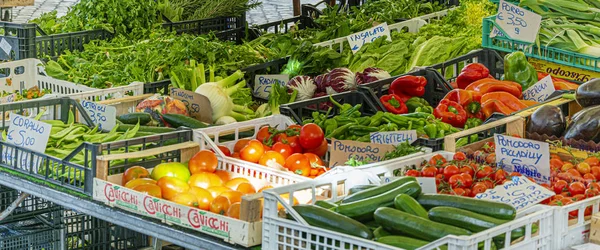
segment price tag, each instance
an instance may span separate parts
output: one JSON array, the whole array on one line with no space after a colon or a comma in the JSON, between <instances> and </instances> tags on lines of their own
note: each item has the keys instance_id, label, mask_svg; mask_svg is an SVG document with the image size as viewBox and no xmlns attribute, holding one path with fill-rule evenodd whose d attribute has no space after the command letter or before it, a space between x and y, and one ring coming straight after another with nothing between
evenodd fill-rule
<instances>
[{"instance_id":1,"label":"price tag","mask_svg":"<svg viewBox=\"0 0 600 250\"><path fill-rule=\"evenodd\" d=\"M400 131L378 132L374 132L370 133L370 139L372 143L383 144L390 144L395 146L408 140L408 143L412 143L417 140L417 135L416 130L403 130L405 131Z\"/></svg>"},{"instance_id":2,"label":"price tag","mask_svg":"<svg viewBox=\"0 0 600 250\"><path fill-rule=\"evenodd\" d=\"M588 70L580 69L564 65L561 65L546 61L533 58L528 58L529 63L535 67L536 71L546 73L551 75L554 77L574 81L582 82L582 83L586 82L595 78L600 78L600 72L596 72Z\"/></svg>"},{"instance_id":3,"label":"price tag","mask_svg":"<svg viewBox=\"0 0 600 250\"><path fill-rule=\"evenodd\" d=\"M7 142L16 146L42 153L45 152L48 141L51 131L51 125L37 120L12 113L9 114L10 124L7 133ZM5 149L2 156L2 161L12 165L12 162L17 161L17 165L24 169L37 171L37 169L43 160L36 156L34 157L30 154L24 153L21 151L17 157L16 153L14 149Z\"/></svg>"},{"instance_id":4,"label":"price tag","mask_svg":"<svg viewBox=\"0 0 600 250\"><path fill-rule=\"evenodd\" d=\"M5 40L7 39L2 38L0 41L0 48L8 55L10 55L11 49L12 51L12 46Z\"/></svg>"},{"instance_id":5,"label":"price tag","mask_svg":"<svg viewBox=\"0 0 600 250\"><path fill-rule=\"evenodd\" d=\"M388 41L392 41L390 33L390 29L388 27L387 23L383 23L369 29L356 33L347 36L347 39L350 45L352 52L355 53L365 44L370 43L379 38L386 35Z\"/></svg>"},{"instance_id":6,"label":"price tag","mask_svg":"<svg viewBox=\"0 0 600 250\"><path fill-rule=\"evenodd\" d=\"M170 96L183 102L186 106L188 110L190 116L200 121L210 124L213 122L212 117L212 109L210 104L210 100L205 96L194 92L177 88L170 88Z\"/></svg>"},{"instance_id":7,"label":"price tag","mask_svg":"<svg viewBox=\"0 0 600 250\"><path fill-rule=\"evenodd\" d=\"M16 97L16 93L13 93L13 94L5 96L0 98L0 104L9 103L15 102L14 101Z\"/></svg>"},{"instance_id":8,"label":"price tag","mask_svg":"<svg viewBox=\"0 0 600 250\"><path fill-rule=\"evenodd\" d=\"M91 119L94 124L98 125L99 130L111 130L116 124L116 108L112 106L109 106L85 100L81 100L80 103L85 111ZM83 119L82 117L79 119Z\"/></svg>"},{"instance_id":9,"label":"price tag","mask_svg":"<svg viewBox=\"0 0 600 250\"><path fill-rule=\"evenodd\" d=\"M495 134L494 139L496 147L495 151L496 155L496 160L497 166L510 173L514 172L518 172L527 177L532 177L537 183L550 183L550 157L549 144L547 143L507 136L499 134Z\"/></svg>"},{"instance_id":10,"label":"price tag","mask_svg":"<svg viewBox=\"0 0 600 250\"><path fill-rule=\"evenodd\" d=\"M380 144L368 143L346 140L338 140L332 139L331 145L332 145L330 156L330 162L329 163L330 167L342 166L352 157L359 161L364 161L370 159L370 162L379 162L384 160L385 153L395 150L394 146L386 144Z\"/></svg>"},{"instance_id":11,"label":"price tag","mask_svg":"<svg viewBox=\"0 0 600 250\"><path fill-rule=\"evenodd\" d=\"M499 7L495 22L503 29L505 35L513 39L530 43L534 43L539 32L541 21L541 16L533 12L527 10L516 5L508 3L503 0L500 0Z\"/></svg>"},{"instance_id":12,"label":"price tag","mask_svg":"<svg viewBox=\"0 0 600 250\"><path fill-rule=\"evenodd\" d=\"M551 94L555 92L554 85L550 74L523 92L523 99L528 100L539 102L544 102Z\"/></svg>"},{"instance_id":13,"label":"price tag","mask_svg":"<svg viewBox=\"0 0 600 250\"><path fill-rule=\"evenodd\" d=\"M276 84L276 83L285 86L289 80L289 75L284 75L281 74L277 75L256 75L254 81L254 89L253 96L265 99L269 97L271 90L271 85Z\"/></svg>"},{"instance_id":14,"label":"price tag","mask_svg":"<svg viewBox=\"0 0 600 250\"><path fill-rule=\"evenodd\" d=\"M513 180L497 186L495 188L486 190L487 191L476 195L474 198L494 201L509 204L519 211L527 208L555 195L555 193L533 182L526 178L516 176L511 179Z\"/></svg>"},{"instance_id":15,"label":"price tag","mask_svg":"<svg viewBox=\"0 0 600 250\"><path fill-rule=\"evenodd\" d=\"M432 194L437 194L437 188L435 180L435 178L427 177L416 177L416 178L420 185L423 193ZM381 177L382 184L383 183L388 183L392 181L403 177L399 177L393 176L395 177Z\"/></svg>"}]
</instances>

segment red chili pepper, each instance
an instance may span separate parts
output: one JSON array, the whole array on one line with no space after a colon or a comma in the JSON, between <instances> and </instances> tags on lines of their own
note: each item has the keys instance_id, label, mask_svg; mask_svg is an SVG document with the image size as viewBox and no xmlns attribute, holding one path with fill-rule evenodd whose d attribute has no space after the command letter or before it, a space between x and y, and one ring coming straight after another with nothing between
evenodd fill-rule
<instances>
[{"instance_id":1,"label":"red chili pepper","mask_svg":"<svg viewBox=\"0 0 600 250\"><path fill-rule=\"evenodd\" d=\"M381 102L384 106L387 111L394 114L404 114L408 113L408 109L404 101L402 101L401 97L397 95L393 94L389 94L387 95L383 95L380 99Z\"/></svg>"},{"instance_id":2,"label":"red chili pepper","mask_svg":"<svg viewBox=\"0 0 600 250\"><path fill-rule=\"evenodd\" d=\"M434 111L434 116L440 119L444 122L449 124L453 126L462 128L465 124L467 119L467 113L459 103L455 102L445 99L443 99L439 104Z\"/></svg>"},{"instance_id":3,"label":"red chili pepper","mask_svg":"<svg viewBox=\"0 0 600 250\"><path fill-rule=\"evenodd\" d=\"M427 84L427 79L422 76L418 76L406 75L398 78L393 81L390 86L389 93L398 95L401 94L407 95L411 97L422 97L425 93L425 87Z\"/></svg>"},{"instance_id":4,"label":"red chili pepper","mask_svg":"<svg viewBox=\"0 0 600 250\"><path fill-rule=\"evenodd\" d=\"M472 63L465 66L461 71L456 80L458 88L464 89L470 84L475 81L485 78L491 77L489 69L482 64L478 63Z\"/></svg>"},{"instance_id":5,"label":"red chili pepper","mask_svg":"<svg viewBox=\"0 0 600 250\"><path fill-rule=\"evenodd\" d=\"M480 110L481 104L481 96L478 92L460 89L454 89L449 92L446 95L443 99L447 99L451 101L459 103L467 112L469 114L477 114Z\"/></svg>"}]
</instances>

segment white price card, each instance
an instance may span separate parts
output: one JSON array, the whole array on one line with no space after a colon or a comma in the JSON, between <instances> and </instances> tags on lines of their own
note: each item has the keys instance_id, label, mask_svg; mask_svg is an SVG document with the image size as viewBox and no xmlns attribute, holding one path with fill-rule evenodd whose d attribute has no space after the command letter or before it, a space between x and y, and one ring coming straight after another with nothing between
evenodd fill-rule
<instances>
[{"instance_id":1,"label":"white price card","mask_svg":"<svg viewBox=\"0 0 600 250\"><path fill-rule=\"evenodd\" d=\"M504 34L513 39L523 41L523 42L534 43L539 32L541 21L541 16L516 5L501 0L499 4L498 13L497 13L495 22L503 29Z\"/></svg>"},{"instance_id":2,"label":"white price card","mask_svg":"<svg viewBox=\"0 0 600 250\"><path fill-rule=\"evenodd\" d=\"M539 102L544 102L551 94L555 92L555 88L550 74L533 85L523 92L523 99L528 100Z\"/></svg>"},{"instance_id":3,"label":"white price card","mask_svg":"<svg viewBox=\"0 0 600 250\"><path fill-rule=\"evenodd\" d=\"M13 93L13 94L2 97L0 97L0 104L9 103L10 103L14 102L16 97L16 93Z\"/></svg>"},{"instance_id":4,"label":"white price card","mask_svg":"<svg viewBox=\"0 0 600 250\"><path fill-rule=\"evenodd\" d=\"M351 49L354 54L365 44L370 43L379 38L386 35L388 41L392 41L389 28L386 22L360 32L352 34L347 37Z\"/></svg>"},{"instance_id":5,"label":"white price card","mask_svg":"<svg viewBox=\"0 0 600 250\"><path fill-rule=\"evenodd\" d=\"M416 177L416 178L420 185L423 193L430 194L437 194L437 187L436 183L435 178L429 177ZM399 177L393 176L391 177L381 177L382 184L388 183L392 181L404 177Z\"/></svg>"},{"instance_id":6,"label":"white price card","mask_svg":"<svg viewBox=\"0 0 600 250\"><path fill-rule=\"evenodd\" d=\"M41 153L45 152L51 131L51 125L31 118L11 113L9 115L10 122L7 134L7 142L13 145ZM21 151L17 153L14 148L6 148L2 155L2 161L10 165L17 160L17 165L23 169L36 171L42 161L42 158Z\"/></svg>"},{"instance_id":7,"label":"white price card","mask_svg":"<svg viewBox=\"0 0 600 250\"><path fill-rule=\"evenodd\" d=\"M285 86L289 80L289 75L280 74L278 75L256 75L254 81L254 85L253 96L266 99L269 97L271 90L271 86L274 84L279 84Z\"/></svg>"},{"instance_id":8,"label":"white price card","mask_svg":"<svg viewBox=\"0 0 600 250\"><path fill-rule=\"evenodd\" d=\"M405 130L403 131L398 131L378 132L374 132L370 133L370 139L372 143L383 144L390 144L395 146L408 140L408 143L412 143L417 140L417 135L416 130Z\"/></svg>"},{"instance_id":9,"label":"white price card","mask_svg":"<svg viewBox=\"0 0 600 250\"><path fill-rule=\"evenodd\" d=\"M496 147L495 151L496 155L496 162L498 167L503 169L509 173L517 172L527 177L532 177L537 183L550 183L550 157L549 144L545 142L541 142L537 141L518 138L499 134L495 134L494 139Z\"/></svg>"},{"instance_id":10,"label":"white price card","mask_svg":"<svg viewBox=\"0 0 600 250\"><path fill-rule=\"evenodd\" d=\"M80 103L85 111L91 119L93 123L99 126L99 130L111 130L116 124L116 108L112 106L105 105L85 100L81 100Z\"/></svg>"},{"instance_id":11,"label":"white price card","mask_svg":"<svg viewBox=\"0 0 600 250\"><path fill-rule=\"evenodd\" d=\"M555 195L555 193L533 182L526 178L515 176L512 180L497 186L495 188L486 190L486 192L475 195L475 198L494 201L508 204L514 207L517 211L521 211L542 201Z\"/></svg>"}]
</instances>

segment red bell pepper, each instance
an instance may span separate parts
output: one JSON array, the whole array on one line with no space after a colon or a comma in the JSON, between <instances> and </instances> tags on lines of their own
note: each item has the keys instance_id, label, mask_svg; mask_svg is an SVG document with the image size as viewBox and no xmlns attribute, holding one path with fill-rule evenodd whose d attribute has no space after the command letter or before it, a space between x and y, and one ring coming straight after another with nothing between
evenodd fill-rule
<instances>
[{"instance_id":1,"label":"red bell pepper","mask_svg":"<svg viewBox=\"0 0 600 250\"><path fill-rule=\"evenodd\" d=\"M393 81L390 86L389 93L394 94L401 96L403 95L411 97L422 97L425 93L425 87L427 84L427 79L422 76L418 76L406 75L398 78Z\"/></svg>"},{"instance_id":2,"label":"red bell pepper","mask_svg":"<svg viewBox=\"0 0 600 250\"><path fill-rule=\"evenodd\" d=\"M458 103L447 99L443 99L436 108L433 113L435 117L440 119L444 122L449 124L455 127L463 128L467 120L467 113L462 106Z\"/></svg>"},{"instance_id":3,"label":"red bell pepper","mask_svg":"<svg viewBox=\"0 0 600 250\"><path fill-rule=\"evenodd\" d=\"M480 110L481 104L481 96L478 92L460 89L454 89L447 93L443 99L447 99L458 103L470 114L477 114Z\"/></svg>"},{"instance_id":4,"label":"red bell pepper","mask_svg":"<svg viewBox=\"0 0 600 250\"><path fill-rule=\"evenodd\" d=\"M461 71L456 80L457 87L461 89L465 89L471 83L484 78L494 78L490 74L489 69L482 64L478 63L472 63L465 66Z\"/></svg>"},{"instance_id":5,"label":"red bell pepper","mask_svg":"<svg viewBox=\"0 0 600 250\"><path fill-rule=\"evenodd\" d=\"M408 113L408 108L398 95L392 94L387 94L389 95L384 95L380 97L380 101L384 106L387 111L394 114L404 114Z\"/></svg>"}]
</instances>

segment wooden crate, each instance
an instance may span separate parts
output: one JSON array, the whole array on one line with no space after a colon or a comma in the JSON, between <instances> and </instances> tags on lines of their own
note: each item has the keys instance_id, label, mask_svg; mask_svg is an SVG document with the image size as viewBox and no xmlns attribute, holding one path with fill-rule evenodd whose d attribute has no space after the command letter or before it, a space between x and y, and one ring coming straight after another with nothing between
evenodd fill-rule
<instances>
[{"instance_id":1,"label":"wooden crate","mask_svg":"<svg viewBox=\"0 0 600 250\"><path fill-rule=\"evenodd\" d=\"M0 7L8 7L25 6L33 6L35 1L33 0L0 0Z\"/></svg>"}]
</instances>

